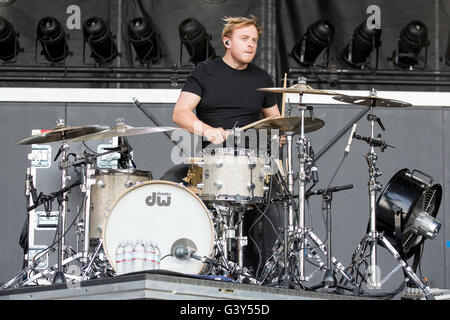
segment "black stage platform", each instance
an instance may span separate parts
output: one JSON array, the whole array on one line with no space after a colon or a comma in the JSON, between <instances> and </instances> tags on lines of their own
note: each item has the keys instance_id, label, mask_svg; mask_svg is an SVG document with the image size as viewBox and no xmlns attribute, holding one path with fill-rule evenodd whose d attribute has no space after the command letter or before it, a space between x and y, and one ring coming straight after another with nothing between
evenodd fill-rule
<instances>
[{"instance_id":1,"label":"black stage platform","mask_svg":"<svg viewBox=\"0 0 450 320\"><path fill-rule=\"evenodd\" d=\"M0 300L122 300L145 299L178 300L367 300L367 298L299 290L267 287L191 277L148 273L124 275L115 278L91 280L75 283L59 284L43 286L30 286L18 289L10 289L0 292Z\"/></svg>"}]
</instances>

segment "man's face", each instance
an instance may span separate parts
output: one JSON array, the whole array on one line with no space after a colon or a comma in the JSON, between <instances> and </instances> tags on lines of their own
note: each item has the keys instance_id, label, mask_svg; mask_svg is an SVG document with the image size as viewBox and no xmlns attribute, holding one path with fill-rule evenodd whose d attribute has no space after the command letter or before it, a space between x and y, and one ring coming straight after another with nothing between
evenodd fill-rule
<instances>
[{"instance_id":1,"label":"man's face","mask_svg":"<svg viewBox=\"0 0 450 320\"><path fill-rule=\"evenodd\" d=\"M242 63L250 63L254 58L256 53L258 38L258 33L256 27L251 25L235 29L230 39L230 52L234 59Z\"/></svg>"}]
</instances>

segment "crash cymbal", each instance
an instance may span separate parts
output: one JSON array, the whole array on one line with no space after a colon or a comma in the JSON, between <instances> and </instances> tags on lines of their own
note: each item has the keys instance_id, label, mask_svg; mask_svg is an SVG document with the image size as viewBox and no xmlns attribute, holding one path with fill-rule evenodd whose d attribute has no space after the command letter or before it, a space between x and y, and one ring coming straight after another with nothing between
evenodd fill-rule
<instances>
[{"instance_id":1,"label":"crash cymbal","mask_svg":"<svg viewBox=\"0 0 450 320\"><path fill-rule=\"evenodd\" d=\"M372 100L375 99L375 107L409 107L413 106L412 104L405 102L392 99L381 98L376 96L368 95L370 96L348 96L342 95L340 96L336 96L332 99L339 101L352 104L370 106L372 105Z\"/></svg>"},{"instance_id":2,"label":"crash cymbal","mask_svg":"<svg viewBox=\"0 0 450 320\"><path fill-rule=\"evenodd\" d=\"M91 140L108 139L115 137L126 136L130 136L146 134L169 131L178 129L174 127L134 127L127 125L124 123L117 123L117 125L106 130L99 132L86 135L75 138L70 140L69 142L75 142Z\"/></svg>"},{"instance_id":3,"label":"crash cymbal","mask_svg":"<svg viewBox=\"0 0 450 320\"><path fill-rule=\"evenodd\" d=\"M257 129L278 129L282 132L292 131L297 134L301 133L301 126L302 118L297 116L293 117L277 117L267 118L259 121L254 124L251 128ZM305 127L304 128L304 133L312 132L318 130L323 127L325 123L323 120L316 118L315 117L313 122L312 117L305 117L304 120Z\"/></svg>"},{"instance_id":4,"label":"crash cymbal","mask_svg":"<svg viewBox=\"0 0 450 320\"><path fill-rule=\"evenodd\" d=\"M315 89L308 85L303 83L298 83L290 87L284 88L280 87L266 88L260 88L256 90L259 91L278 93L287 93L308 94L332 95L334 96L337 95L337 96L341 94L335 92L316 89Z\"/></svg>"},{"instance_id":5,"label":"crash cymbal","mask_svg":"<svg viewBox=\"0 0 450 320\"><path fill-rule=\"evenodd\" d=\"M78 126L74 127L62 125L50 130L23 139L17 142L17 144L22 145L38 144L55 142L62 141L67 141L78 137L103 131L110 127L104 126L95 125L85 126Z\"/></svg>"}]
</instances>

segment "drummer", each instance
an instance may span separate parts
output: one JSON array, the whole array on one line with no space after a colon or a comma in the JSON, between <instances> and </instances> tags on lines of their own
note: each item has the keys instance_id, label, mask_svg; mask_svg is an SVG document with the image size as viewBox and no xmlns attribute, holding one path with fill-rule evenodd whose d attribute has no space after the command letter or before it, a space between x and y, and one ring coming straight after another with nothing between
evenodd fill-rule
<instances>
[{"instance_id":1,"label":"drummer","mask_svg":"<svg viewBox=\"0 0 450 320\"><path fill-rule=\"evenodd\" d=\"M242 127L258 120L262 117L280 116L275 94L255 90L265 87L273 87L274 83L267 72L252 63L256 53L259 37L262 31L255 16L248 17L225 17L222 35L222 42L226 52L223 57L202 62L197 65L189 76L183 88L175 105L172 118L176 124L190 132L203 137L204 141L203 148L210 143L217 145L223 143L234 126ZM277 205L271 205L266 215L272 224L265 219L260 219L253 229L252 237L262 252L262 267L265 261L272 253L272 247L276 237L273 226L277 230L282 224L282 212ZM249 240L243 263L248 267L252 266L255 272L260 261L258 251L253 242ZM187 175L188 165L181 164L169 169L160 179L179 182ZM247 213L245 217L245 225L247 229L259 215Z\"/></svg>"}]
</instances>

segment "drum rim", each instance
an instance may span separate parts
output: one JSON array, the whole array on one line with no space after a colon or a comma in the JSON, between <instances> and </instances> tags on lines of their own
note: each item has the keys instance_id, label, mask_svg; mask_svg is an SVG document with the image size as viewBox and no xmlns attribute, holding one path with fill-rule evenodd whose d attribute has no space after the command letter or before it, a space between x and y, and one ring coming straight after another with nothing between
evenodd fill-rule
<instances>
[{"instance_id":1,"label":"drum rim","mask_svg":"<svg viewBox=\"0 0 450 320\"><path fill-rule=\"evenodd\" d=\"M163 180L150 180L133 186L128 189L119 196L108 208L105 213L105 218L102 227L102 233L101 237L104 251L106 255L107 259L110 263L114 271L116 271L115 264L111 263L111 261L114 261L108 251L106 244L105 238L105 234L106 226L109 220L110 214L112 210L119 201L127 194L135 189L142 187L146 185L151 184L161 183L171 185L177 187L181 189L189 192L201 205L204 209L207 214L210 226L210 231L212 236L212 240L210 244L209 252L213 253L215 239L214 224L210 215L210 212L206 205L194 192L179 184L174 182ZM197 274L201 274L202 271L207 267L207 263L204 262L199 270Z\"/></svg>"},{"instance_id":2,"label":"drum rim","mask_svg":"<svg viewBox=\"0 0 450 320\"><path fill-rule=\"evenodd\" d=\"M152 177L152 175L153 175L151 171L147 171L134 169L119 169L103 168L101 169L95 169L94 174L95 175L119 175L117 174L126 175L145 176Z\"/></svg>"},{"instance_id":3,"label":"drum rim","mask_svg":"<svg viewBox=\"0 0 450 320\"><path fill-rule=\"evenodd\" d=\"M213 156L230 155L234 155L237 151L237 155L246 156L256 156L256 152L254 149L240 148L228 148L224 147L226 148L214 148L214 154L211 154L210 150L209 149L207 154L202 149L202 156Z\"/></svg>"}]
</instances>

